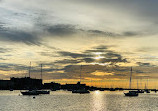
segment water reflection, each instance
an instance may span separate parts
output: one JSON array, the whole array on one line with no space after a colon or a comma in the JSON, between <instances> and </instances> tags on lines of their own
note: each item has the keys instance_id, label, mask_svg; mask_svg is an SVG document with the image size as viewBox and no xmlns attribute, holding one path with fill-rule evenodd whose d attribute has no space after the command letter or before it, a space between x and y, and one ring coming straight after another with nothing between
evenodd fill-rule
<instances>
[{"instance_id":1,"label":"water reflection","mask_svg":"<svg viewBox=\"0 0 158 111\"><path fill-rule=\"evenodd\" d=\"M0 91L0 111L158 111L158 98L157 94L154 93L146 94L147 93L141 94L137 97L125 97L123 93L124 92L118 92L100 91L92 92L89 94L72 94L71 92L63 91L59 91L53 92L49 95L46 95L36 96L36 99L33 99L32 96L19 96L17 95L21 92L19 91L12 91L14 92L6 91Z\"/></svg>"},{"instance_id":2,"label":"water reflection","mask_svg":"<svg viewBox=\"0 0 158 111\"><path fill-rule=\"evenodd\" d=\"M92 111L102 111L104 109L105 111L106 101L104 101L106 97L105 97L104 93L99 91L95 91L93 94L92 98L92 102L91 107L92 105Z\"/></svg>"}]
</instances>

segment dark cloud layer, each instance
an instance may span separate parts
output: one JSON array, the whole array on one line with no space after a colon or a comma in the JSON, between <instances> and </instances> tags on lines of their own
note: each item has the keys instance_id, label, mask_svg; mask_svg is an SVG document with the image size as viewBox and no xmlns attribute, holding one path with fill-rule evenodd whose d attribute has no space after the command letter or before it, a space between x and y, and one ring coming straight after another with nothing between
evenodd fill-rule
<instances>
[{"instance_id":1,"label":"dark cloud layer","mask_svg":"<svg viewBox=\"0 0 158 111\"><path fill-rule=\"evenodd\" d=\"M62 56L68 56L74 58L87 57L91 56L90 55L77 53L70 52L64 51L59 51L58 53Z\"/></svg>"},{"instance_id":2,"label":"dark cloud layer","mask_svg":"<svg viewBox=\"0 0 158 111\"><path fill-rule=\"evenodd\" d=\"M63 24L59 24L57 25L51 26L47 26L46 29L43 30L45 30L51 34L53 35L60 36L64 36L71 35L77 32L77 29L75 29L76 27L72 25Z\"/></svg>"},{"instance_id":3,"label":"dark cloud layer","mask_svg":"<svg viewBox=\"0 0 158 111\"><path fill-rule=\"evenodd\" d=\"M62 60L58 60L55 62L53 63L62 64L76 64L81 62L81 60L71 59L64 59Z\"/></svg>"},{"instance_id":4,"label":"dark cloud layer","mask_svg":"<svg viewBox=\"0 0 158 111\"><path fill-rule=\"evenodd\" d=\"M40 41L36 34L30 32L26 32L18 30L8 29L0 28L3 30L0 30L0 40L2 40L12 42L18 42L16 43L20 42L25 43L29 45L34 44L39 45L40 44L39 40Z\"/></svg>"},{"instance_id":5,"label":"dark cloud layer","mask_svg":"<svg viewBox=\"0 0 158 111\"><path fill-rule=\"evenodd\" d=\"M40 25L36 25L33 27L38 28L40 27L40 30L36 31L37 30L30 31L32 32L20 30L19 29L17 30L11 28L7 28L6 29L5 24L1 24L0 27L0 40L2 40L12 42L21 42L30 45L32 44L37 45L41 45L42 40L41 36L46 37L44 36L51 35L53 37L68 37L74 34L78 34L82 32L82 33L87 34L94 34L94 36L98 37L98 35L107 37L108 36L112 37L135 36L139 34L132 32L125 32L124 34L120 35L121 34L116 34L113 32L109 32L97 30L89 30L77 28L77 26L72 25L68 24L64 24L50 25L45 25L45 24L38 26Z\"/></svg>"},{"instance_id":6,"label":"dark cloud layer","mask_svg":"<svg viewBox=\"0 0 158 111\"><path fill-rule=\"evenodd\" d=\"M64 62L66 65L66 61L68 65L69 63L73 62L80 63L82 62L89 63L107 63L113 65L117 63L123 62L125 63L127 62L126 58L124 58L119 54L110 50L108 50L108 46L97 46L99 47L95 47L94 49L83 51L85 52L79 53L75 53L64 51L60 51L58 52L61 56L66 57L70 57L76 60L69 59L71 60L68 60L56 61L57 63L60 62ZM105 58L95 59L95 56L98 56L96 55L95 54L96 52L99 53L97 52L102 53L99 55ZM94 54L92 54L93 52Z\"/></svg>"},{"instance_id":7,"label":"dark cloud layer","mask_svg":"<svg viewBox=\"0 0 158 111\"><path fill-rule=\"evenodd\" d=\"M144 67L154 67L156 66L149 63L137 62L138 65Z\"/></svg>"},{"instance_id":8,"label":"dark cloud layer","mask_svg":"<svg viewBox=\"0 0 158 111\"><path fill-rule=\"evenodd\" d=\"M28 66L23 65L19 64L13 64L9 63L11 64L5 63L0 63L0 70L4 71L8 71L15 70L13 71L18 71L22 70L20 71L24 70L28 70Z\"/></svg>"}]
</instances>

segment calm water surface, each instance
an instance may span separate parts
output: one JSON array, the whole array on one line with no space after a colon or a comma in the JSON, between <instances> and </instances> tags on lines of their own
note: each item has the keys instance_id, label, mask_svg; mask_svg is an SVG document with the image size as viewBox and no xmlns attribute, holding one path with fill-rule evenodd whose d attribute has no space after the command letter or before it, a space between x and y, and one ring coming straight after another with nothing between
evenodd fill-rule
<instances>
[{"instance_id":1,"label":"calm water surface","mask_svg":"<svg viewBox=\"0 0 158 111\"><path fill-rule=\"evenodd\" d=\"M19 95L21 91L0 91L0 111L158 111L158 94L154 93L146 94L141 94L137 97L125 97L123 93L124 92L110 92L106 91L102 92L98 91L91 92L90 94L72 94L71 92L65 91L59 91L53 92L52 91L50 95L40 95L33 99L33 96L25 96Z\"/></svg>"}]
</instances>

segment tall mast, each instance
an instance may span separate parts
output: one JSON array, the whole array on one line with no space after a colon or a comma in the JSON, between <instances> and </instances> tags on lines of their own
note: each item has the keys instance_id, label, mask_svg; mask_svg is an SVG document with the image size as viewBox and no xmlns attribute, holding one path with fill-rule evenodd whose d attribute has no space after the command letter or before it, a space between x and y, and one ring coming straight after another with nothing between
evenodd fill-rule
<instances>
[{"instance_id":1,"label":"tall mast","mask_svg":"<svg viewBox=\"0 0 158 111\"><path fill-rule=\"evenodd\" d=\"M132 66L131 68L131 72L130 77L129 87L131 90L131 85L132 73Z\"/></svg>"},{"instance_id":2,"label":"tall mast","mask_svg":"<svg viewBox=\"0 0 158 111\"><path fill-rule=\"evenodd\" d=\"M41 81L42 79L42 63L41 65Z\"/></svg>"},{"instance_id":3,"label":"tall mast","mask_svg":"<svg viewBox=\"0 0 158 111\"><path fill-rule=\"evenodd\" d=\"M81 75L82 71L81 73L82 67L82 66L81 64L80 71L80 84L81 82Z\"/></svg>"},{"instance_id":4,"label":"tall mast","mask_svg":"<svg viewBox=\"0 0 158 111\"><path fill-rule=\"evenodd\" d=\"M147 90L148 88L148 77L147 79Z\"/></svg>"},{"instance_id":5,"label":"tall mast","mask_svg":"<svg viewBox=\"0 0 158 111\"><path fill-rule=\"evenodd\" d=\"M137 89L139 89L138 84L138 79L137 82Z\"/></svg>"},{"instance_id":6,"label":"tall mast","mask_svg":"<svg viewBox=\"0 0 158 111\"><path fill-rule=\"evenodd\" d=\"M30 61L29 73L29 77L30 77L31 71L31 63Z\"/></svg>"}]
</instances>

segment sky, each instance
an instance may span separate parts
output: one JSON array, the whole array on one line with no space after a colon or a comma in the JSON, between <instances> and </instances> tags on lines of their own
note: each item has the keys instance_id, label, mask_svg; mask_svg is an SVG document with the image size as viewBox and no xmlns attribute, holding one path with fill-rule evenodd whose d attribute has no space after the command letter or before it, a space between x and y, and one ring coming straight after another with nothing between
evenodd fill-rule
<instances>
[{"instance_id":1,"label":"sky","mask_svg":"<svg viewBox=\"0 0 158 111\"><path fill-rule=\"evenodd\" d=\"M31 77L36 78L40 78L40 64L43 64L43 76L44 82L49 82L54 81L62 83L70 83L80 81L80 73L82 82L91 85L106 87L129 87L129 80L131 67L133 68L132 79L133 87L137 87L137 82L141 88L147 85L151 88L157 88L158 72L158 37L157 39L158 33L158 13L157 0L81 0L7 0L0 0L0 68L0 79L8 79L11 77L28 77L28 71L31 61Z\"/></svg>"}]
</instances>

